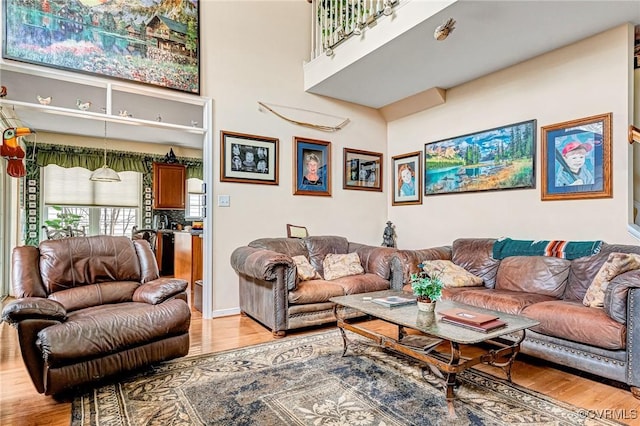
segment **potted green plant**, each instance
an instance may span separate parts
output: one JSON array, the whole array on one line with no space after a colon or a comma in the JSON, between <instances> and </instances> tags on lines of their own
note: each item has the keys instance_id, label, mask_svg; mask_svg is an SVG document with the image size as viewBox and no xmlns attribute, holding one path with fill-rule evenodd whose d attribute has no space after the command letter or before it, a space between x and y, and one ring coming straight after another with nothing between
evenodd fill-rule
<instances>
[{"instance_id":1,"label":"potted green plant","mask_svg":"<svg viewBox=\"0 0 640 426\"><path fill-rule=\"evenodd\" d=\"M411 285L413 293L417 296L418 309L424 311L434 311L436 300L440 300L442 293L443 283L438 274L433 274L430 276L423 272L411 274Z\"/></svg>"}]
</instances>

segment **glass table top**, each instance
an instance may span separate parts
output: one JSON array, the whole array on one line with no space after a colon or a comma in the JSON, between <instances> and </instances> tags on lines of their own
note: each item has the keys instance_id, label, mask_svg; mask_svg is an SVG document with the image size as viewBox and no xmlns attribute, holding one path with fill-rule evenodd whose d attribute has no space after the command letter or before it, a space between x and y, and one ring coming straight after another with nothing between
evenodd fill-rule
<instances>
[{"instance_id":1,"label":"glass table top","mask_svg":"<svg viewBox=\"0 0 640 426\"><path fill-rule=\"evenodd\" d=\"M503 335L523 330L539 324L539 322L519 315L513 315L446 300L437 301L435 312L423 312L418 310L416 303L393 307L388 307L375 303L371 299L393 296L410 297L415 298L410 294L395 290L387 290L378 292L364 293L345 296L334 297L329 300L334 303L357 310L372 316L400 326L411 328L432 336L462 344L476 344ZM457 325L445 323L440 320L439 312L455 308L461 308L480 313L496 315L503 321L507 323L506 327L485 333L476 331Z\"/></svg>"}]
</instances>

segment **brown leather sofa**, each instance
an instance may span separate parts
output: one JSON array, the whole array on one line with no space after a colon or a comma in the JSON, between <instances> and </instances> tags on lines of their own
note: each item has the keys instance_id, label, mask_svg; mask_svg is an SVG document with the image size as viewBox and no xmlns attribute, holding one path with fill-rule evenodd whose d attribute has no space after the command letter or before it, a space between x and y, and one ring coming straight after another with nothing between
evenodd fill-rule
<instances>
[{"instance_id":1,"label":"brown leather sofa","mask_svg":"<svg viewBox=\"0 0 640 426\"><path fill-rule=\"evenodd\" d=\"M43 241L39 247L25 246L13 250L13 286L16 299L5 306L1 318L17 328L22 356L37 391L51 396L81 385L158 362L186 355L189 349L190 310L186 302L187 281L170 278L160 278L155 258L147 241L143 240L132 241L126 237L96 236Z\"/></svg>"},{"instance_id":2,"label":"brown leather sofa","mask_svg":"<svg viewBox=\"0 0 640 426\"><path fill-rule=\"evenodd\" d=\"M616 252L640 254L640 246L603 244L599 253L570 260L538 256L512 256L500 260L492 258L495 239L457 239L452 245L422 250L399 250L391 261L393 288L410 290L410 274L417 271L419 262L436 258L447 259L484 280L483 287L462 287L443 290L443 298L471 305L513 314L519 314L537 320L541 323L528 331L520 350L526 354L627 384L636 398L640 398L640 270L631 271L618 275L608 284L603 309L583 306L582 301L592 281L610 254Z\"/></svg>"},{"instance_id":3,"label":"brown leather sofa","mask_svg":"<svg viewBox=\"0 0 640 426\"><path fill-rule=\"evenodd\" d=\"M350 242L346 238L338 236L311 236L302 239L294 238L265 238L256 240L245 246L237 248L231 255L231 264L239 277L239 294L241 311L268 327L276 337L284 336L287 330L322 324L336 321L334 305L329 299L336 296L389 289L390 267L389 259L396 249L384 247L376 247ZM365 273L331 280L317 279L300 282L297 278L297 268L292 256L304 255L318 272L323 273L323 260L328 253L343 254L357 252ZM361 314L355 311L348 311L343 314L349 318Z\"/></svg>"}]
</instances>

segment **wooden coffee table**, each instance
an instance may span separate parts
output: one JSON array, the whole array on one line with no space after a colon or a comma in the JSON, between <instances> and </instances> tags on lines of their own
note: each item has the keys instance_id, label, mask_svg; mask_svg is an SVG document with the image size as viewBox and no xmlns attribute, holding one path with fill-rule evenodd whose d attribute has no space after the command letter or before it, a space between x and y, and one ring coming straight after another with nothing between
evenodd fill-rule
<instances>
[{"instance_id":1,"label":"wooden coffee table","mask_svg":"<svg viewBox=\"0 0 640 426\"><path fill-rule=\"evenodd\" d=\"M488 310L450 301L442 300L437 302L435 313L419 312L416 304L388 308L373 302L372 299L396 295L406 297L411 295L395 290L384 291L336 297L329 299L335 303L337 323L342 335L344 348L343 357L347 351L349 342L345 329L370 339L379 345L409 356L426 364L430 371L444 382L446 398L450 414L455 417L453 403L457 374L477 364L482 363L499 367L505 372L507 379L511 382L511 368L527 329L540 323L525 317ZM506 327L487 333L475 331L456 325L441 322L437 312L455 308L463 308L475 312L495 315L507 323ZM340 306L350 308L397 326L398 330L397 337L393 338L373 331L352 323L344 316ZM482 353L472 357L462 357L460 345L474 345L481 343L490 343L482 346ZM450 352L437 350L442 342L449 342ZM406 329L413 329L422 333L418 335L406 333ZM500 338L506 335L514 335L510 339Z\"/></svg>"}]
</instances>

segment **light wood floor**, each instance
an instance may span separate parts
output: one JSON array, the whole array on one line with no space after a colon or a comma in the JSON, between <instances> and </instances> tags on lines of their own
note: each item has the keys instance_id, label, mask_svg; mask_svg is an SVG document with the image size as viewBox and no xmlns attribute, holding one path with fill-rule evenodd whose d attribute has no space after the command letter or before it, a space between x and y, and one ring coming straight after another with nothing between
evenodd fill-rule
<instances>
[{"instance_id":1,"label":"light wood floor","mask_svg":"<svg viewBox=\"0 0 640 426\"><path fill-rule=\"evenodd\" d=\"M632 425L640 425L640 419L632 419L640 416L640 401L631 396L629 391L591 380L553 368L538 360L520 357L513 369L513 378L514 382L547 395L553 398L587 409L594 410L593 415L600 413L611 416L625 416L624 420L618 417L624 423ZM36 392L25 369L20 353L16 330L2 322L0 329L0 426L43 425L70 425L71 407L70 402L59 402L48 396L44 396ZM238 315L210 320L203 320L199 312L193 311L191 328L191 345L189 355L195 355L231 349L274 340L269 331L249 318ZM392 333L391 327L379 321L371 321L368 325L379 332ZM501 371L482 365L482 369L503 377ZM319 331L315 329L310 331L291 333L284 338Z\"/></svg>"}]
</instances>

